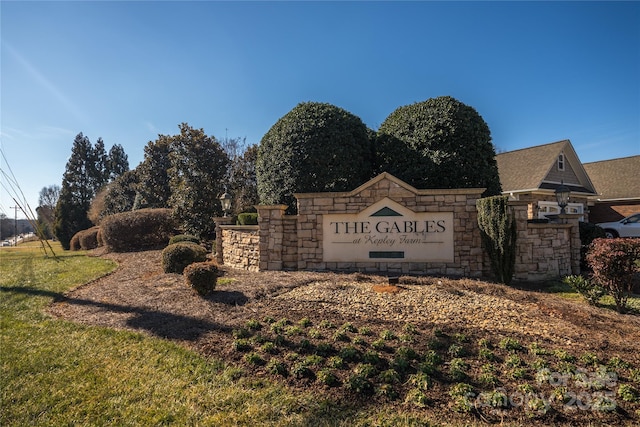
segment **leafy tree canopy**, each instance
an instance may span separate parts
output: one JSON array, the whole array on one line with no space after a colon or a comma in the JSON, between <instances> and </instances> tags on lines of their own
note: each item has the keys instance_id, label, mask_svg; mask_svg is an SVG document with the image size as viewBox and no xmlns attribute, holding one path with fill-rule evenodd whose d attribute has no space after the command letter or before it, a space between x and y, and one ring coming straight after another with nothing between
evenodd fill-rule
<instances>
[{"instance_id":1,"label":"leafy tree canopy","mask_svg":"<svg viewBox=\"0 0 640 427\"><path fill-rule=\"evenodd\" d=\"M169 155L171 165L169 172L171 193L170 204L184 231L204 239L209 239L214 236L215 228L213 217L222 213L219 197L224 190L224 179L227 172L229 160L227 155L215 137L206 135L202 129L195 129L183 122L180 126L180 134L172 137L172 148Z\"/></svg>"},{"instance_id":2,"label":"leafy tree canopy","mask_svg":"<svg viewBox=\"0 0 640 427\"><path fill-rule=\"evenodd\" d=\"M367 128L360 118L338 107L326 103L308 102L299 104L276 122L262 138L257 154L256 171L259 199L262 204L288 204L288 212L292 213L297 210L293 193L300 192L344 191L353 189L372 177L372 151Z\"/></svg>"},{"instance_id":3,"label":"leafy tree canopy","mask_svg":"<svg viewBox=\"0 0 640 427\"><path fill-rule=\"evenodd\" d=\"M449 96L443 96L410 105L399 107L387 117L378 130L377 143L377 158L379 170L388 172L404 180L417 188L487 188L484 196L500 194L500 184L495 156L495 151L488 126L476 110Z\"/></svg>"}]
</instances>

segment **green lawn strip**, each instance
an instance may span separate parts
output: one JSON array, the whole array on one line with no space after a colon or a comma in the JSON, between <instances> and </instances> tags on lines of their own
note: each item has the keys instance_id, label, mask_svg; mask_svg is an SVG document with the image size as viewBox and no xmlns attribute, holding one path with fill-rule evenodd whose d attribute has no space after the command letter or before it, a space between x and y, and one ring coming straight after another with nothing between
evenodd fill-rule
<instances>
[{"instance_id":1,"label":"green lawn strip","mask_svg":"<svg viewBox=\"0 0 640 427\"><path fill-rule=\"evenodd\" d=\"M248 377L229 379L221 362L208 360L174 343L130 332L85 326L50 318L41 311L58 294L109 272L115 267L111 262L77 253L64 253L58 249L59 259L44 258L35 247L0 255L1 317L0 346L0 426L49 425L157 425L173 423L177 425L302 425L324 418L331 419L337 407L310 394L296 394L277 384L252 380Z\"/></svg>"},{"instance_id":2,"label":"green lawn strip","mask_svg":"<svg viewBox=\"0 0 640 427\"><path fill-rule=\"evenodd\" d=\"M545 290L558 296L569 300L582 302L587 304L586 300L577 292L568 285L559 281L554 281L546 284ZM631 294L627 300L627 304L631 312L636 313L640 313L640 295L636 294ZM599 299L598 306L601 307L616 311L616 308L614 300L611 296L606 295Z\"/></svg>"}]
</instances>

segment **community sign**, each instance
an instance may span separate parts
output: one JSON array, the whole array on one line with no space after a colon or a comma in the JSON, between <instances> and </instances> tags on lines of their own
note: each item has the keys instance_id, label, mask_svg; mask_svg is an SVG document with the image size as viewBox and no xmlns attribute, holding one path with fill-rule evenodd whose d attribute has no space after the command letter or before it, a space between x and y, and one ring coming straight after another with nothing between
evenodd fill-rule
<instances>
[{"instance_id":1,"label":"community sign","mask_svg":"<svg viewBox=\"0 0 640 427\"><path fill-rule=\"evenodd\" d=\"M356 214L323 214L323 261L328 262L388 261L405 262L454 262L454 251L453 212L415 212L388 198L385 198Z\"/></svg>"}]
</instances>

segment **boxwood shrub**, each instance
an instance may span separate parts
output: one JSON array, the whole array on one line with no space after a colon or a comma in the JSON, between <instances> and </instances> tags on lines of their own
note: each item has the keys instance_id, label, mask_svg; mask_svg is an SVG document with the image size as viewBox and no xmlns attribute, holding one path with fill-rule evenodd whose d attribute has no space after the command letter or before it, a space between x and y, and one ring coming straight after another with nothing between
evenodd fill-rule
<instances>
[{"instance_id":1,"label":"boxwood shrub","mask_svg":"<svg viewBox=\"0 0 640 427\"><path fill-rule=\"evenodd\" d=\"M200 244L201 242L199 238L195 236L188 234L177 234L179 235L172 236L169 240L169 245L174 244L180 242L191 242L196 244Z\"/></svg>"},{"instance_id":2,"label":"boxwood shrub","mask_svg":"<svg viewBox=\"0 0 640 427\"><path fill-rule=\"evenodd\" d=\"M237 224L240 225L257 225L258 223L258 214L256 213L240 213L237 217Z\"/></svg>"},{"instance_id":3,"label":"boxwood shrub","mask_svg":"<svg viewBox=\"0 0 640 427\"><path fill-rule=\"evenodd\" d=\"M167 246L162 252L162 265L165 273L177 273L182 274L184 270L188 265L199 262L205 262L207 253L206 249L201 246L191 242L180 242Z\"/></svg>"},{"instance_id":4,"label":"boxwood shrub","mask_svg":"<svg viewBox=\"0 0 640 427\"><path fill-rule=\"evenodd\" d=\"M196 262L189 265L184 268L183 274L188 285L201 295L205 295L214 290L219 272L218 265L212 261L206 262Z\"/></svg>"}]
</instances>

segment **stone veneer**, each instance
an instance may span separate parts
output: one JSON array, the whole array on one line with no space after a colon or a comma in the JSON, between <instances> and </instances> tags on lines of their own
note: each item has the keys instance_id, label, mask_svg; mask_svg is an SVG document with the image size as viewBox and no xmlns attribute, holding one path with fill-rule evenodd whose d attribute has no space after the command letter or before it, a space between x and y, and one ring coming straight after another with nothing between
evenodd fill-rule
<instances>
[{"instance_id":1,"label":"stone veneer","mask_svg":"<svg viewBox=\"0 0 640 427\"><path fill-rule=\"evenodd\" d=\"M489 273L489 262L481 246L480 232L477 223L476 201L485 189L416 189L391 175L384 172L351 192L313 193L294 194L298 201L298 215L285 215L286 205L257 206L259 226L238 226L224 225L220 218L215 218L218 225L217 262L231 267L252 270L269 270L360 271L369 273L460 276L479 277ZM415 212L452 212L454 224L454 262L403 262L399 261L327 262L323 260L323 215L332 214L358 213L384 198L388 198ZM515 280L541 280L579 273L580 246L577 215L562 215L561 224L536 224L527 222L530 202L512 202L518 229Z\"/></svg>"}]
</instances>

